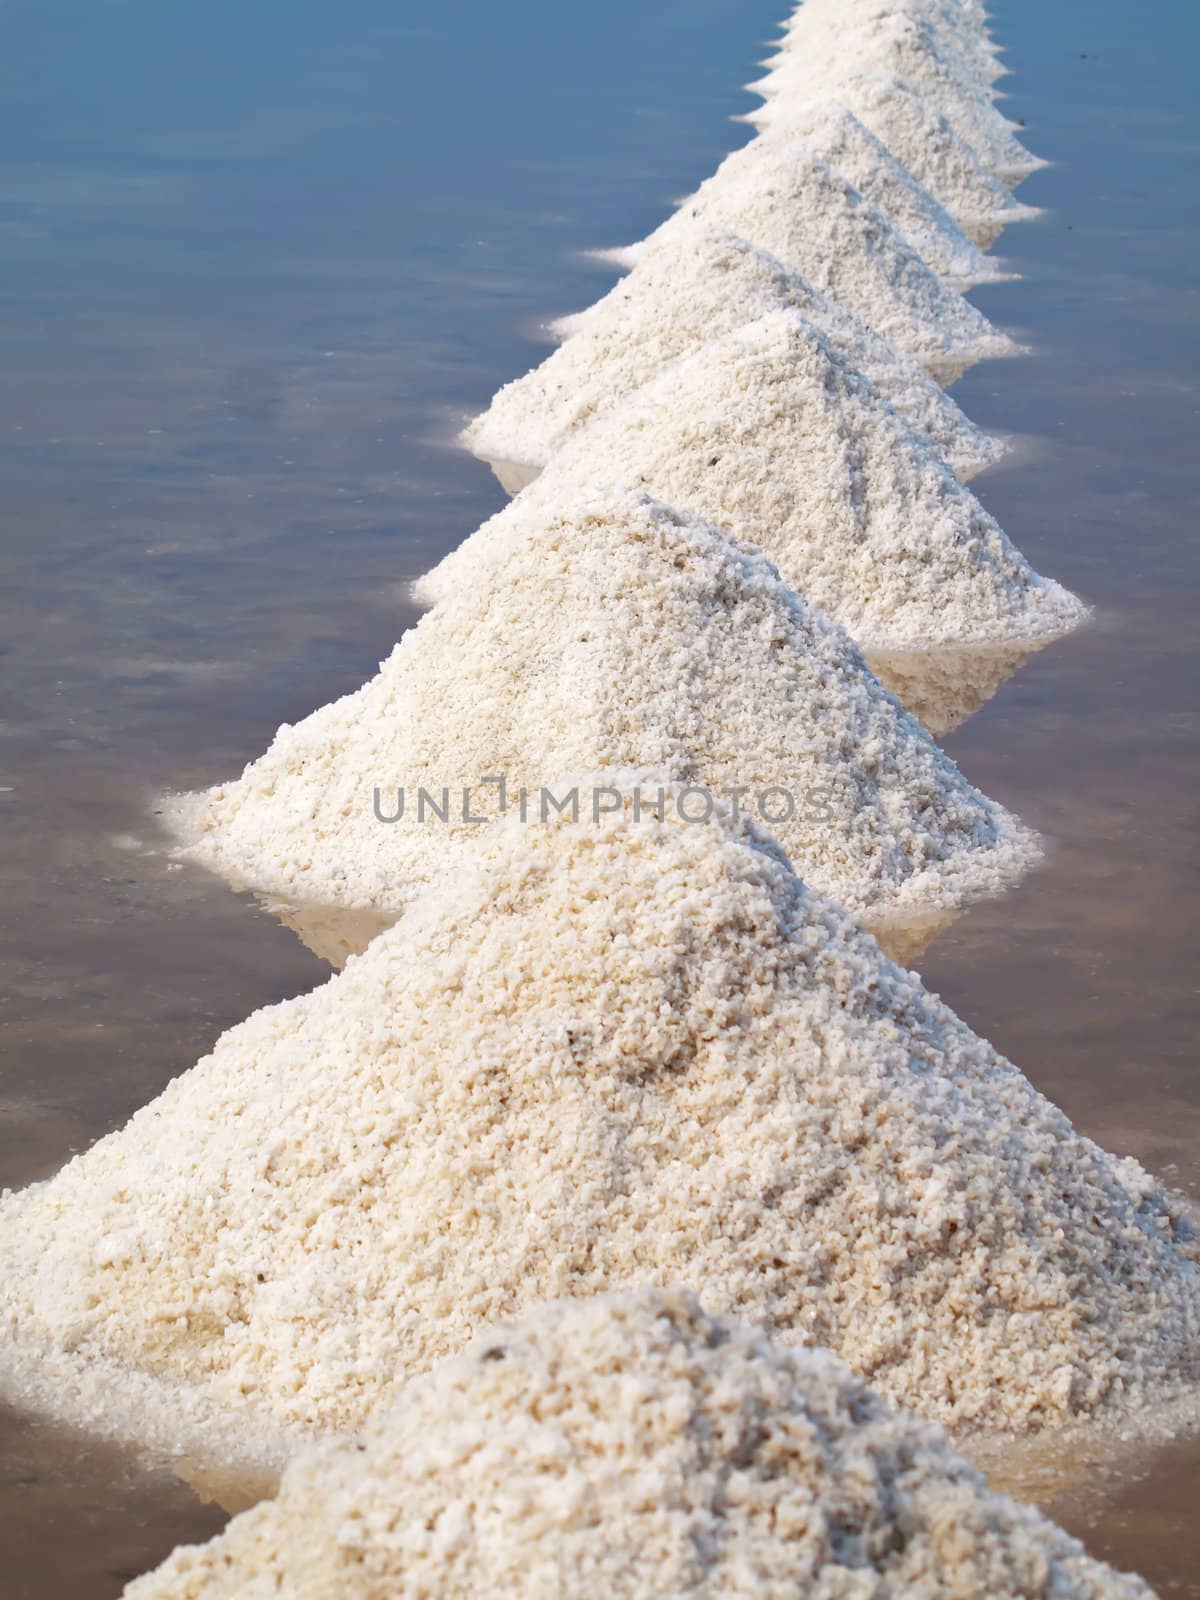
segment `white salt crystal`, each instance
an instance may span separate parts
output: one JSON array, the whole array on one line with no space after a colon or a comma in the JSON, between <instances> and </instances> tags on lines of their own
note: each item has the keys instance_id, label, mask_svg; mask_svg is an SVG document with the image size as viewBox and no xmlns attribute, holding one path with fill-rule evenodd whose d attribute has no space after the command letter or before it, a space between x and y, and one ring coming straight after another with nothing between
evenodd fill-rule
<instances>
[{"instance_id":1,"label":"white salt crystal","mask_svg":"<svg viewBox=\"0 0 1200 1600\"><path fill-rule=\"evenodd\" d=\"M853 29L864 24L872 28L893 17L904 16L928 27L942 50L987 86L1009 72L1001 61L1001 52L980 18L967 16L960 5L932 0L806 0L796 7L784 28L778 56L802 52L815 40L853 37Z\"/></svg>"},{"instance_id":2,"label":"white salt crystal","mask_svg":"<svg viewBox=\"0 0 1200 1600\"><path fill-rule=\"evenodd\" d=\"M550 1299L645 1285L693 1284L713 1309L761 1322L786 1344L824 1344L890 1398L945 1423L1031 1428L1144 1404L1174 1385L1200 1311L1194 1240L1165 1194L1135 1165L1104 1153L830 903L807 893L774 847L724 820L688 826L624 812L602 824L507 825L491 832L477 872L443 885L322 989L256 1013L133 1118L46 1182L0 1198L0 1367L9 1393L23 1367L103 1370L110 1427L133 1392L140 1430L155 1383L184 1426L240 1419L250 1449L274 1430L293 1443L316 1432L354 1432L415 1375L465 1348L474 1334ZM125 1241L119 1260L98 1267L96 1249L109 1235Z\"/></svg>"},{"instance_id":3,"label":"white salt crystal","mask_svg":"<svg viewBox=\"0 0 1200 1600\"><path fill-rule=\"evenodd\" d=\"M803 143L851 183L865 199L888 214L898 231L938 275L960 289L1010 276L976 246L947 211L869 129L845 107L829 99L789 104L785 135Z\"/></svg>"},{"instance_id":4,"label":"white salt crystal","mask_svg":"<svg viewBox=\"0 0 1200 1600\"><path fill-rule=\"evenodd\" d=\"M496 790L479 782L486 774L506 777L512 807L523 786L539 808L541 786L557 788L564 773L599 768L655 769L709 791L787 789L795 814L776 829L799 872L881 935L1010 887L1038 856L1036 842L1007 812L972 789L920 726L883 692L841 630L795 598L764 558L738 549L707 524L627 491L564 492L560 484L535 514L522 502L492 521L487 534L503 546L504 560L479 576L465 572L365 687L280 733L238 781L184 802L177 823L193 841L189 854L233 880L295 900L399 913L438 871L465 870L483 829L464 820L462 788L474 791L465 815L495 815ZM395 788L406 788L405 816L392 825L379 822L372 799L377 785L387 793L384 816L396 813ZM453 801L444 823L418 811L418 788Z\"/></svg>"},{"instance_id":5,"label":"white salt crystal","mask_svg":"<svg viewBox=\"0 0 1200 1600\"><path fill-rule=\"evenodd\" d=\"M839 83L851 73L867 71L895 72L919 92L970 146L987 170L1014 184L1046 164L1017 141L1013 124L999 112L986 86L942 48L926 20L891 12L880 17L864 18L852 14L844 23L838 13L813 27L777 67L748 88L766 98L809 98L818 93L840 99Z\"/></svg>"},{"instance_id":6,"label":"white salt crystal","mask_svg":"<svg viewBox=\"0 0 1200 1600\"><path fill-rule=\"evenodd\" d=\"M418 597L437 600L503 566L523 537L523 505L540 510L581 482L627 483L714 521L742 541L761 546L793 589L841 623L872 660L892 652L1045 641L1079 626L1087 609L1061 586L1036 574L969 490L960 485L933 446L883 401L803 316L780 311L695 350L576 436L504 515L491 521L419 581Z\"/></svg>"},{"instance_id":7,"label":"white salt crystal","mask_svg":"<svg viewBox=\"0 0 1200 1600\"><path fill-rule=\"evenodd\" d=\"M985 170L972 149L934 108L897 74L848 70L839 76L835 91L825 88L858 117L946 209L974 242L986 249L1010 223L1033 219L1040 211L1016 201L1005 185ZM745 119L754 125L787 137L791 115L805 116L806 94L775 97Z\"/></svg>"},{"instance_id":8,"label":"white salt crystal","mask_svg":"<svg viewBox=\"0 0 1200 1600\"><path fill-rule=\"evenodd\" d=\"M946 1600L1005 1595L1037 1600L1154 1600L1148 1587L1089 1558L1082 1546L1032 1508L995 1494L936 1429L890 1409L827 1352L788 1349L738 1321L708 1316L687 1291L646 1289L542 1306L522 1321L481 1335L468 1352L413 1383L393 1410L357 1441L309 1453L288 1469L277 1500L247 1513L205 1546L178 1550L159 1570L129 1586L126 1600L331 1600L481 1600L662 1600L667 1597L867 1596L875 1600Z\"/></svg>"},{"instance_id":9,"label":"white salt crystal","mask_svg":"<svg viewBox=\"0 0 1200 1600\"><path fill-rule=\"evenodd\" d=\"M701 344L775 310L793 309L811 319L855 368L863 370L881 394L919 430L930 436L963 481L999 458L1004 447L975 428L942 389L913 360L899 355L858 317L839 306L764 251L735 236L696 227L645 253L631 272L594 306L558 324L567 337L561 347L532 371L499 391L486 411L467 428L462 439L479 456L498 463L503 482L527 483L580 428L646 383L672 361Z\"/></svg>"},{"instance_id":10,"label":"white salt crystal","mask_svg":"<svg viewBox=\"0 0 1200 1600\"><path fill-rule=\"evenodd\" d=\"M916 359L943 382L950 382L976 360L1016 353L1012 340L996 331L977 309L935 275L879 209L866 203L847 181L798 141L759 137L725 159L712 177L647 239L616 253L622 264L634 265L648 253L700 226L731 231L778 257L785 265L860 317L898 349Z\"/></svg>"}]
</instances>

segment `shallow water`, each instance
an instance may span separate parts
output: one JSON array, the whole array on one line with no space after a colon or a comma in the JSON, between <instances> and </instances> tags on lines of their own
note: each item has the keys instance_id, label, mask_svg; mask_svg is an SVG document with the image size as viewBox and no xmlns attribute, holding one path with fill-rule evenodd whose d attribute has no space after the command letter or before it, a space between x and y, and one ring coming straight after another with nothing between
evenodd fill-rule
<instances>
[{"instance_id":1,"label":"shallow water","mask_svg":"<svg viewBox=\"0 0 1200 1600\"><path fill-rule=\"evenodd\" d=\"M954 390L966 412L986 427L1018 430L1027 440L1017 459L972 484L1035 563L1096 603L1097 621L1079 636L1035 658L945 745L973 779L1051 837L1051 861L1013 897L960 919L922 960L923 977L1103 1145L1134 1155L1195 1202L1200 1196L1200 998L1194 957L1200 945L1198 619L1200 467L1196 453L1200 324L1196 261L1200 154L1194 65L1200 18L1189 6L1037 5L999 0L996 29L1010 44L1009 115L1028 118L1031 144L1057 164L1022 187L1021 199L1051 208L1046 219L1009 230L998 247L1025 274L1021 283L982 287L971 296L994 319L1028 333L1036 353L1021 363L975 369ZM1125 1456L1042 1499L1097 1555L1141 1572L1165 1595L1200 1595L1200 1528L1195 1517L1200 1447L1195 1436Z\"/></svg>"},{"instance_id":2,"label":"shallow water","mask_svg":"<svg viewBox=\"0 0 1200 1600\"><path fill-rule=\"evenodd\" d=\"M360 683L413 617L403 586L504 501L488 469L446 447L453 423L538 357L537 320L594 299L611 276L575 252L638 238L745 133L726 119L752 102L737 92L781 8L764 0L675 0L658 6L458 8L451 21L404 20L382 3L167 9L138 0L103 8L23 0L5 9L0 180L0 443L6 534L0 554L0 632L6 653L0 717L0 817L7 846L0 938L10 980L0 1019L0 1184L40 1178L127 1116L253 1007L308 987L328 970L255 903L157 854L144 806L155 790L218 780L258 753L277 725ZM996 0L997 30L1010 47L1010 109L1054 166L1020 191L1051 214L1008 231L998 247L1025 278L974 291L975 302L1035 344L1033 357L976 369L954 391L972 417L1025 439L1018 456L974 485L1033 559L1101 607L1093 629L1035 658L946 744L974 780L1054 838L1052 863L1011 900L961 918L921 960L925 977L1095 1136L1200 1195L1200 1075L1196 1068L1197 508L1197 123L1192 82L1200 19L1182 0L1137 9L1109 0ZM102 1448L0 1413L0 1516L11 1600L102 1600L182 1538L203 1537L222 1520L183 1489ZM1184 1440L1110 1479L1094 1474L1053 1506L1096 1552L1144 1571L1165 1594L1199 1593L1200 1539L1190 1527L1200 1447Z\"/></svg>"}]
</instances>

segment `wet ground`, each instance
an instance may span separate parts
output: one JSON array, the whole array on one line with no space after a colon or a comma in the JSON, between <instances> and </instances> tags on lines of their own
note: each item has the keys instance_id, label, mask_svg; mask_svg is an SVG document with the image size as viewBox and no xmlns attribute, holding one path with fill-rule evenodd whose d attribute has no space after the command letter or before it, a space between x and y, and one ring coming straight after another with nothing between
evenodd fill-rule
<instances>
[{"instance_id":1,"label":"wet ground","mask_svg":"<svg viewBox=\"0 0 1200 1600\"><path fill-rule=\"evenodd\" d=\"M601 8L459 6L451 20L403 23L387 5L212 7L184 15L137 0L106 9L22 0L7 9L0 101L0 483L5 531L0 550L0 834L6 851L0 946L8 981L0 1010L0 1185L41 1178L127 1116L252 1008L310 986L327 969L252 902L154 852L145 816L150 795L226 777L259 752L277 725L360 683L412 619L403 586L504 501L487 470L447 447L452 422L537 358L536 319L589 302L609 279L575 252L639 237L743 135L728 122L779 5L713 0ZM1198 15L1181 0L1138 9L1110 0L996 0L997 31L1010 46L1012 111L1055 165L1021 190L1049 215L1009 231L997 247L1025 276L972 297L1036 347L1030 359L976 368L955 390L972 417L1024 439L1019 456L973 485L1034 562L1097 603L1096 625L1030 663L946 745L974 780L1053 838L1052 862L1015 897L959 921L922 959L924 977L1093 1135L1200 1197L1200 1072L1197 1068L1197 495ZM112 1450L0 1413L0 1543L10 1600L106 1600L181 1539L206 1536L221 1515ZM1051 1506L1099 1554L1144 1572L1164 1594L1200 1594L1200 1537L1193 1527L1200 1445L1184 1440L1076 1484Z\"/></svg>"}]
</instances>

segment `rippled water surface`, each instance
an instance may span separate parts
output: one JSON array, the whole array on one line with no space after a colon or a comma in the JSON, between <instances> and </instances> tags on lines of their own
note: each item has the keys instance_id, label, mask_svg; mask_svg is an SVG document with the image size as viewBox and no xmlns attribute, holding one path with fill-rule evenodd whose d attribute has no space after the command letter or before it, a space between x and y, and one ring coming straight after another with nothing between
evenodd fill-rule
<instances>
[{"instance_id":1,"label":"rippled water surface","mask_svg":"<svg viewBox=\"0 0 1200 1600\"><path fill-rule=\"evenodd\" d=\"M252 1008L308 987L326 970L252 902L158 854L145 811L154 792L226 778L263 747L277 725L360 683L412 619L403 586L504 500L489 472L447 446L454 422L537 358L536 320L589 302L609 279L577 252L640 237L745 134L728 121L782 7L759 0L460 7L431 15L368 0L180 8L134 0L16 0L4 9L0 61L0 492L4 497L0 568L0 822L6 853L0 936L8 981L0 1013L0 1184L41 1178L128 1116ZM1200 19L1185 0L1138 8L1108 0L996 0L996 29L1011 48L1010 109L1054 165L1021 191L1049 213L1000 241L1023 280L976 291L976 302L1035 346L1028 360L978 367L955 391L975 419L1023 438L1018 456L975 486L1033 560L1098 604L1097 624L1029 665L947 744L972 778L1054 839L1052 862L1015 897L962 919L923 958L925 977L1094 1135L1194 1196L1200 1191L1197 942L1197 302ZM0 1538L11 1600L103 1600L183 1538L206 1537L222 1515L122 1454L14 1415L0 1414ZM1145 1572L1165 1594L1200 1594L1194 1511L1200 1448L1186 1440L1060 1490L1053 1508L1099 1553Z\"/></svg>"}]
</instances>

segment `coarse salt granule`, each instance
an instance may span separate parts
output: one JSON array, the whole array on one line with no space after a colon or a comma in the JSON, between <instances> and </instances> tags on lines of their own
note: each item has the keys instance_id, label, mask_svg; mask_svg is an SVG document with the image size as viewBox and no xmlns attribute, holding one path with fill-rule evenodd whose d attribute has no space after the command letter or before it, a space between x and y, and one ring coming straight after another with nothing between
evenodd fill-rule
<instances>
[{"instance_id":1,"label":"coarse salt granule","mask_svg":"<svg viewBox=\"0 0 1200 1600\"><path fill-rule=\"evenodd\" d=\"M145 1108L50 1180L0 1199L0 1371L11 1375L24 1358L105 1366L110 1426L123 1414L122 1369L193 1399L180 1413L241 1414L252 1446L266 1428L296 1440L319 1430L353 1432L409 1378L463 1349L476 1332L546 1301L630 1286L692 1283L715 1309L762 1323L786 1343L826 1345L882 1393L938 1422L1026 1430L1150 1402L1176 1383L1200 1313L1194 1237L1169 1198L1137 1163L1106 1155L832 904L805 889L773 843L724 815L692 826L626 808L613 817L491 829L474 871L443 882L322 989L253 1014Z\"/></svg>"},{"instance_id":2,"label":"coarse salt granule","mask_svg":"<svg viewBox=\"0 0 1200 1600\"><path fill-rule=\"evenodd\" d=\"M962 481L999 459L1005 447L976 428L930 376L911 359L900 355L867 325L761 249L736 236L697 228L652 250L594 306L557 324L565 342L534 370L498 391L487 410L464 431L463 440L477 455L494 463L505 485L517 489L534 477L580 428L658 375L669 363L703 343L776 310L796 309L816 324L851 365L863 371L885 399L934 441Z\"/></svg>"},{"instance_id":3,"label":"coarse salt granule","mask_svg":"<svg viewBox=\"0 0 1200 1600\"><path fill-rule=\"evenodd\" d=\"M837 78L836 98L857 116L940 203L978 246L989 247L1009 224L1038 217L1039 209L1019 203L1000 181L984 169L974 151L912 87L894 73L848 71ZM787 137L791 114L804 116L808 98L800 93L771 99L764 106L748 114L745 120L764 130Z\"/></svg>"},{"instance_id":4,"label":"coarse salt granule","mask_svg":"<svg viewBox=\"0 0 1200 1600\"><path fill-rule=\"evenodd\" d=\"M976 361L1017 353L1012 340L992 327L983 314L939 278L901 236L885 213L866 202L850 184L798 140L758 137L726 158L690 199L645 240L615 254L621 263L632 267L648 252L701 227L731 231L764 249L860 317L901 352L913 357L946 384Z\"/></svg>"},{"instance_id":5,"label":"coarse salt granule","mask_svg":"<svg viewBox=\"0 0 1200 1600\"><path fill-rule=\"evenodd\" d=\"M791 30L801 18L804 7L812 3L815 11L830 10L839 2L848 15L856 9L884 15L897 11L907 11L928 17L937 24L947 24L959 38L980 40L992 52L1000 48L993 38L990 25L991 15L984 0L798 0L789 18L783 25L785 31Z\"/></svg>"},{"instance_id":6,"label":"coarse salt granule","mask_svg":"<svg viewBox=\"0 0 1200 1600\"><path fill-rule=\"evenodd\" d=\"M946 210L851 111L834 100L823 99L789 105L786 136L799 140L851 183L866 200L887 213L904 238L937 274L959 289L1011 277L973 243Z\"/></svg>"},{"instance_id":7,"label":"coarse salt granule","mask_svg":"<svg viewBox=\"0 0 1200 1600\"><path fill-rule=\"evenodd\" d=\"M795 9L785 26L778 50L778 60L796 53L803 54L813 42L852 37L857 26L875 27L893 17L902 16L925 25L936 39L941 50L985 85L991 85L1010 71L1002 64L1000 49L977 20L964 16L959 6L940 4L936 0L806 0Z\"/></svg>"},{"instance_id":8,"label":"coarse salt granule","mask_svg":"<svg viewBox=\"0 0 1200 1600\"><path fill-rule=\"evenodd\" d=\"M986 169L1012 185L1047 164L1029 152L1016 138L1013 124L999 112L988 89L968 69L943 50L925 20L897 13L878 18L864 19L852 16L843 24L836 17L806 33L802 45L789 52L784 62L748 88L766 98L789 96L807 98L818 92L837 97L837 85L847 74L858 71L898 72L965 139Z\"/></svg>"},{"instance_id":9,"label":"coarse salt granule","mask_svg":"<svg viewBox=\"0 0 1200 1600\"><path fill-rule=\"evenodd\" d=\"M1029 1430L1099 1413L1122 1414L1167 1393L1197 1335L1200 1295L1193 1236L1173 1203L1138 1164L1105 1154L836 907L805 889L774 844L726 815L691 825L626 809L600 822L508 823L492 832L474 871L442 884L321 989L255 1013L156 1099L48 1181L0 1198L0 1377L8 1394L26 1361L102 1368L107 1426L139 1426L150 1378L186 1417L240 1418L251 1449L266 1429L296 1443L317 1432L353 1433L414 1376L464 1349L475 1334L550 1300L638 1286L693 1285L713 1310L761 1323L784 1343L825 1345L887 1397L946 1424ZM123 1416L130 1373L139 1413Z\"/></svg>"},{"instance_id":10,"label":"coarse salt granule","mask_svg":"<svg viewBox=\"0 0 1200 1600\"><path fill-rule=\"evenodd\" d=\"M710 519L739 539L762 547L795 591L839 621L872 659L890 652L1046 641L1076 628L1088 613L1074 595L1035 572L969 490L959 483L927 438L916 433L833 348L814 325L795 312L779 312L698 348L576 436L506 513L486 524L418 583L418 598L444 598L482 568L501 565L523 536L523 504L541 509L582 482L624 483Z\"/></svg>"},{"instance_id":11,"label":"coarse salt granule","mask_svg":"<svg viewBox=\"0 0 1200 1600\"><path fill-rule=\"evenodd\" d=\"M863 1596L878 1600L963 1600L967 1595L1043 1600L1153 1600L1148 1587L1089 1558L1081 1544L1034 1510L994 1493L935 1427L895 1412L825 1352L786 1349L744 1323L707 1315L691 1292L646 1289L548 1305L479 1338L468 1352L420 1379L358 1441L306 1452L287 1472L276 1500L249 1511L207 1545L179 1549L160 1569L128 1587L126 1600L481 1600L663 1600L667 1597L752 1600Z\"/></svg>"},{"instance_id":12,"label":"coarse salt granule","mask_svg":"<svg viewBox=\"0 0 1200 1600\"><path fill-rule=\"evenodd\" d=\"M438 872L460 870L480 840L482 825L464 817L497 817L498 789L480 780L503 775L514 807L523 788L539 810L542 786L558 793L564 773L601 768L652 769L715 794L740 786L752 795L779 789L768 810L798 871L883 937L1012 886L1039 857L1037 842L1008 813L973 789L917 722L882 690L843 631L797 598L760 553L739 549L715 528L631 491L587 490L552 495L535 516L518 507L519 531L500 565L477 576L462 573L444 602L411 631L365 687L280 733L239 780L183 802L178 826L192 842L187 854L236 881L295 900L399 913ZM444 822L419 806L420 788L452 802ZM385 826L376 813L374 790L383 791L382 815L394 816L405 789L405 815Z\"/></svg>"}]
</instances>

